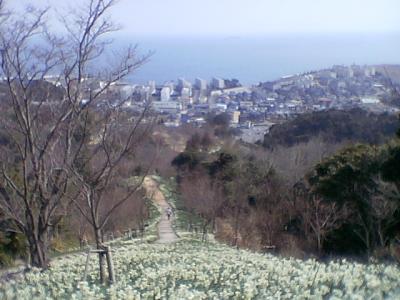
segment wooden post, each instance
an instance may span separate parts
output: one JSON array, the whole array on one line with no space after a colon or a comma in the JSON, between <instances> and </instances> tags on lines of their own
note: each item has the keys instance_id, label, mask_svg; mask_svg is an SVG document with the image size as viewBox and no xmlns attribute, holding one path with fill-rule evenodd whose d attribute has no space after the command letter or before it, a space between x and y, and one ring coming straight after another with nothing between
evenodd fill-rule
<instances>
[{"instance_id":1,"label":"wooden post","mask_svg":"<svg viewBox=\"0 0 400 300\"><path fill-rule=\"evenodd\" d=\"M144 234L145 228L146 227L142 226L140 228L140 237L143 238Z\"/></svg>"},{"instance_id":2,"label":"wooden post","mask_svg":"<svg viewBox=\"0 0 400 300\"><path fill-rule=\"evenodd\" d=\"M114 267L112 257L111 248L110 246L106 246L106 255L108 270L109 275L109 279L110 283L115 283L115 278Z\"/></svg>"},{"instance_id":3,"label":"wooden post","mask_svg":"<svg viewBox=\"0 0 400 300\"><path fill-rule=\"evenodd\" d=\"M87 276L89 264L89 260L91 251L90 247L87 252L87 256L85 266L84 275L84 279L82 280L86 281L87 280Z\"/></svg>"}]
</instances>

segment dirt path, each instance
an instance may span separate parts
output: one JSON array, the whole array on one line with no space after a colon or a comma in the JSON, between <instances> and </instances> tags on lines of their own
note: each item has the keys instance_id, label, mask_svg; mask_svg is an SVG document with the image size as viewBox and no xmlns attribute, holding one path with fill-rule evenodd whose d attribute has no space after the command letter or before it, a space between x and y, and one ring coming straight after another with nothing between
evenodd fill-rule
<instances>
[{"instance_id":1,"label":"dirt path","mask_svg":"<svg viewBox=\"0 0 400 300\"><path fill-rule=\"evenodd\" d=\"M149 197L151 197L155 203L161 207L161 219L158 225L158 231L159 239L155 242L160 243L170 243L174 242L178 240L178 238L174 232L172 227L172 223L174 216L171 217L169 221L166 212L166 210L169 206L163 194L160 190L156 181L150 177L146 177L144 181L144 185L147 191Z\"/></svg>"}]
</instances>

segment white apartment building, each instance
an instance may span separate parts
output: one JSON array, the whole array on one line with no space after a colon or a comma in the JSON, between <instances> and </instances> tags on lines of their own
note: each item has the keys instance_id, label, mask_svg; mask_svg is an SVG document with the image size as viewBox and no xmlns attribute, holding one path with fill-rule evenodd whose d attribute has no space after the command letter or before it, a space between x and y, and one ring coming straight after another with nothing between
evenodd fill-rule
<instances>
[{"instance_id":1,"label":"white apartment building","mask_svg":"<svg viewBox=\"0 0 400 300\"><path fill-rule=\"evenodd\" d=\"M161 100L162 102L166 102L170 100L172 92L171 88L168 86L164 86L161 90Z\"/></svg>"}]
</instances>

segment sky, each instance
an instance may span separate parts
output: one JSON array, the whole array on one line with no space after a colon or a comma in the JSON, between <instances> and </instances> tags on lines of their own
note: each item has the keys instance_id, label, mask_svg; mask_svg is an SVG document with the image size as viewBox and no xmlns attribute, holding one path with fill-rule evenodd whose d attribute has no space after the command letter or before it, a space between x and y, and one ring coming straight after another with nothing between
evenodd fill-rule
<instances>
[{"instance_id":1,"label":"sky","mask_svg":"<svg viewBox=\"0 0 400 300\"><path fill-rule=\"evenodd\" d=\"M112 19L123 27L121 34L130 35L155 36L178 36L182 35L199 36L240 36L291 33L367 33L400 32L400 0L119 0L112 11ZM20 8L27 4L42 5L49 5L53 7L59 7L60 3L67 3L72 7L83 4L84 0L70 0L66 1L54 0L8 0L10 7Z\"/></svg>"}]
</instances>

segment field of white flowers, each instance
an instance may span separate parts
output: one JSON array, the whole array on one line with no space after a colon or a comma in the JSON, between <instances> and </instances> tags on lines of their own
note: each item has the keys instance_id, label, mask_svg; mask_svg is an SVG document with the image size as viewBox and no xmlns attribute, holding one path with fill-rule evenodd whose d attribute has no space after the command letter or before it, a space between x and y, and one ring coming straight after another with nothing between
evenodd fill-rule
<instances>
[{"instance_id":1,"label":"field of white flowers","mask_svg":"<svg viewBox=\"0 0 400 300\"><path fill-rule=\"evenodd\" d=\"M44 272L36 271L28 273L18 280L0 283L0 299L212 299L306 299L310 298L351 299L400 299L400 268L394 265L371 264L367 265L352 263L342 260L325 264L310 260L283 259L270 255L253 253L243 250L237 250L217 243L203 244L193 241L187 240L168 245L126 243L120 246L114 254L114 261L117 272L117 283L111 286L102 286L97 283L96 257L93 257L87 283L82 281L85 259L85 254L79 253L67 256L53 262L50 270Z\"/></svg>"}]
</instances>

